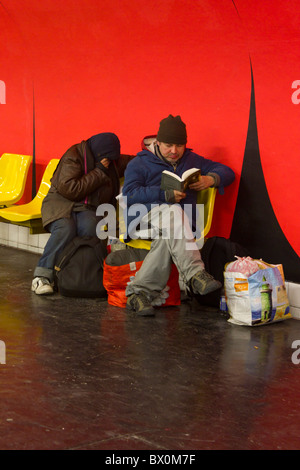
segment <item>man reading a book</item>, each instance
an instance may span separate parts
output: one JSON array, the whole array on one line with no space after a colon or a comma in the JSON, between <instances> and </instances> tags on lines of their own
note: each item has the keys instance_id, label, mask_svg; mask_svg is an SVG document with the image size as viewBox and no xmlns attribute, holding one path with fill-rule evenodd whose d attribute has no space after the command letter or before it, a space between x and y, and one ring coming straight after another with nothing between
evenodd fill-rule
<instances>
[{"instance_id":1,"label":"man reading a book","mask_svg":"<svg viewBox=\"0 0 300 470\"><path fill-rule=\"evenodd\" d=\"M142 205L146 209L140 218L127 216L129 230L128 237L137 238L135 231L138 225L143 228L138 232L140 238L152 238L151 248L138 272L126 289L127 307L133 310L139 315L146 316L155 314L154 308L155 300L168 283L172 262L176 264L180 277L190 290L196 294L205 295L220 288L221 284L212 277L205 269L198 246L194 241L194 232L196 228L196 216L197 192L212 186L218 187L221 195L224 191L224 187L232 183L235 176L233 171L228 166L202 157L186 147L187 139L186 126L179 116L170 115L161 121L157 135L144 138L143 149L128 165L125 174L123 193L127 203L127 210L134 212L134 206ZM163 173L173 173L174 177L180 180L185 172L192 169L200 170L195 182L190 183L187 188L179 190L165 183L166 179L162 178ZM184 207L192 207L192 215L187 218ZM167 232L168 236L163 236Z\"/></svg>"}]
</instances>

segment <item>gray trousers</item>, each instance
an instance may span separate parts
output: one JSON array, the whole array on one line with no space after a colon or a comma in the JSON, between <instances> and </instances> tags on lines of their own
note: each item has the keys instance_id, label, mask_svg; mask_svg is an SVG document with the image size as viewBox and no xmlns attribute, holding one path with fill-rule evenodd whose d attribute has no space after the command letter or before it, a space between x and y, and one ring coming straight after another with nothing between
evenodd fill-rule
<instances>
[{"instance_id":1,"label":"gray trousers","mask_svg":"<svg viewBox=\"0 0 300 470\"><path fill-rule=\"evenodd\" d=\"M126 296L144 291L152 301L165 287L168 281L171 271L172 261L176 265L181 279L187 286L192 277L199 271L204 269L204 265L197 245L194 241L194 237L187 217L179 205L161 205L151 210L142 220L148 227L149 222L152 228L139 231L140 238L154 238L151 244L151 248L144 261L141 267L130 284L126 287Z\"/></svg>"}]
</instances>

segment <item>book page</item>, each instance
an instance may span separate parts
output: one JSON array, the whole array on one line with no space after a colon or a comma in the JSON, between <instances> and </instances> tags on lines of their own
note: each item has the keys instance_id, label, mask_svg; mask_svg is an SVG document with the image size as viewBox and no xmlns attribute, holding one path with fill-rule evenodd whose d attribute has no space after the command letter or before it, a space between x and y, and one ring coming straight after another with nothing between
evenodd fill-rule
<instances>
[{"instance_id":1,"label":"book page","mask_svg":"<svg viewBox=\"0 0 300 470\"><path fill-rule=\"evenodd\" d=\"M192 169L187 170L183 173L182 177L182 181L183 180L187 179L190 175L196 172L199 172L199 176L201 173L200 169L196 168L192 168Z\"/></svg>"},{"instance_id":2,"label":"book page","mask_svg":"<svg viewBox=\"0 0 300 470\"><path fill-rule=\"evenodd\" d=\"M170 171L166 170L165 169L162 173L170 176L180 181L183 181L183 179L181 178L176 174Z\"/></svg>"}]
</instances>

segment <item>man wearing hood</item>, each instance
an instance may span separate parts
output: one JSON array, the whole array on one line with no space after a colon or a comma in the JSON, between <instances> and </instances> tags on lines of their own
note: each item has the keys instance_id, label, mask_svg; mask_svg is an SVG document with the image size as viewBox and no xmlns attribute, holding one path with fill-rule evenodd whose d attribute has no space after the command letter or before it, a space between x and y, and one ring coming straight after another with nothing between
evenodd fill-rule
<instances>
[{"instance_id":1,"label":"man wearing hood","mask_svg":"<svg viewBox=\"0 0 300 470\"><path fill-rule=\"evenodd\" d=\"M142 217L134 219L127 214L128 230L128 237L137 238L135 230L138 222L143 229L139 231L140 238L148 238L140 235L146 231L145 227L151 227L151 234L157 234L152 239L151 248L139 270L130 284L126 287L127 306L141 316L154 315L152 304L157 296L165 287L169 278L172 261L176 265L182 280L193 293L205 295L221 287L220 283L209 274L205 270L198 247L194 240L196 206L197 202L197 192L212 186L218 187L220 193L224 193L224 187L232 183L235 177L234 172L226 165L210 160L198 155L186 147L187 139L186 125L182 122L181 117L170 115L160 122L159 130L153 142L141 152L137 156L128 166L125 172L123 195L126 199L128 213L134 214L135 206L143 205L148 213ZM201 176L199 181L192 183L184 192L172 189L165 190L161 188L161 177L164 170L170 171L181 177L184 172L193 168L201 169ZM192 207L191 224L184 211L184 207ZM168 229L168 236L163 235ZM169 207L172 206L172 215Z\"/></svg>"},{"instance_id":2,"label":"man wearing hood","mask_svg":"<svg viewBox=\"0 0 300 470\"><path fill-rule=\"evenodd\" d=\"M42 208L42 220L44 228L51 234L40 259L35 269L31 290L37 294L53 294L54 267L58 256L64 248L75 236L86 237L96 236L96 226L100 219L96 214L97 207L103 203L110 203L115 205L116 197L120 191L119 178L123 176L127 163L134 156L120 155L120 143L118 137L113 133L108 132L95 135L69 148L61 158L56 170L51 180L51 186L47 195L43 201Z\"/></svg>"}]
</instances>

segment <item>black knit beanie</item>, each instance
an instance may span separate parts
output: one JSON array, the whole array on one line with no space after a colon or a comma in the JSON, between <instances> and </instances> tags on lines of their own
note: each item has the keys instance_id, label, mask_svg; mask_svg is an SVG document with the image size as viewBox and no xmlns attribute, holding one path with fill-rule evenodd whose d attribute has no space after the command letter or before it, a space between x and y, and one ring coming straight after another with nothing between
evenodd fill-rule
<instances>
[{"instance_id":1,"label":"black knit beanie","mask_svg":"<svg viewBox=\"0 0 300 470\"><path fill-rule=\"evenodd\" d=\"M167 118L161 120L159 129L157 135L157 141L161 142L173 144L182 144L182 145L187 143L187 138L186 125L182 121L179 115L174 117L170 114Z\"/></svg>"}]
</instances>

